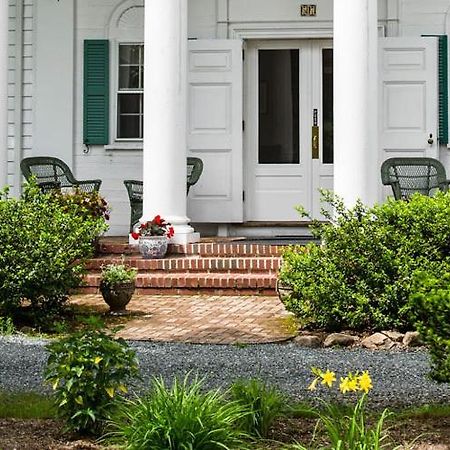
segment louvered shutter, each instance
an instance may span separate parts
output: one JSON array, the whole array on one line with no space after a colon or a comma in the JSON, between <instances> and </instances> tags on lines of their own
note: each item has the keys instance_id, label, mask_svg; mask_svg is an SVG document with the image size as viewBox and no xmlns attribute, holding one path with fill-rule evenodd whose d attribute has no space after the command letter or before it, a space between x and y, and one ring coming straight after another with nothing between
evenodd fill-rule
<instances>
[{"instance_id":1,"label":"louvered shutter","mask_svg":"<svg viewBox=\"0 0 450 450\"><path fill-rule=\"evenodd\" d=\"M83 139L84 143L90 145L101 145L108 144L109 140L109 40L84 40L84 105L83 128L84 126Z\"/></svg>"},{"instance_id":2,"label":"louvered shutter","mask_svg":"<svg viewBox=\"0 0 450 450\"><path fill-rule=\"evenodd\" d=\"M440 144L449 144L449 135L448 116L449 112L448 103L449 100L448 95L448 35L441 35L439 38L439 140Z\"/></svg>"}]
</instances>

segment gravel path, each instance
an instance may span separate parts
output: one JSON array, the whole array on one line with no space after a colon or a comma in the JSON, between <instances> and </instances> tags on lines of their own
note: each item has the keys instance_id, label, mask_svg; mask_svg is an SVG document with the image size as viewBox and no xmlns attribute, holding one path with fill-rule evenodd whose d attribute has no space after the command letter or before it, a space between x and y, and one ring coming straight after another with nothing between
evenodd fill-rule
<instances>
[{"instance_id":1,"label":"gravel path","mask_svg":"<svg viewBox=\"0 0 450 450\"><path fill-rule=\"evenodd\" d=\"M140 342L131 344L137 351L144 380L135 386L139 392L147 386L149 378L153 375L161 375L169 381L173 375L185 376L186 372L191 371L205 377L208 387L226 386L237 378L259 377L271 384L275 384L288 394L298 399L308 399L313 395L305 389L311 380L310 367L330 368L341 375L349 371L369 370L374 382L374 389L371 394L371 401L375 407L391 407L450 402L450 384L438 384L428 379L428 355L424 350L406 351L378 351L374 352L362 349L306 349L291 343L285 344L255 345L246 347L174 344ZM46 361L45 341L18 337L0 337L0 389L16 391L31 391L46 392L42 385L42 371Z\"/></svg>"}]
</instances>

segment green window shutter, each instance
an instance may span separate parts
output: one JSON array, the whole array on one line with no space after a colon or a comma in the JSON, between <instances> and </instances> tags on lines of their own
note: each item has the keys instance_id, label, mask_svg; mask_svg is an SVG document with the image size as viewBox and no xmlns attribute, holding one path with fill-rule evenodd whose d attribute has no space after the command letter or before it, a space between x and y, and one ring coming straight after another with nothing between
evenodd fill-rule
<instances>
[{"instance_id":1,"label":"green window shutter","mask_svg":"<svg viewBox=\"0 0 450 450\"><path fill-rule=\"evenodd\" d=\"M84 144L91 145L104 145L109 143L109 40L84 40L84 92L83 137Z\"/></svg>"},{"instance_id":2,"label":"green window shutter","mask_svg":"<svg viewBox=\"0 0 450 450\"><path fill-rule=\"evenodd\" d=\"M448 78L448 35L421 35L424 37L436 37L439 39L438 44L438 68L439 88L439 126L438 139L440 144L449 144L449 111Z\"/></svg>"},{"instance_id":3,"label":"green window shutter","mask_svg":"<svg viewBox=\"0 0 450 450\"><path fill-rule=\"evenodd\" d=\"M448 35L441 35L439 38L439 107L439 142L442 144L449 144L449 137L448 114L449 114L448 97Z\"/></svg>"}]
</instances>

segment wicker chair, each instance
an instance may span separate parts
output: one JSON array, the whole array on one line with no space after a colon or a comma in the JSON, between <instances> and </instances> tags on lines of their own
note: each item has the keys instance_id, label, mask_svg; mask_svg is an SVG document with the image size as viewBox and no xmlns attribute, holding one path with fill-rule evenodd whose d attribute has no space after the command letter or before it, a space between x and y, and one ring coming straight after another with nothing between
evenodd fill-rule
<instances>
[{"instance_id":1,"label":"wicker chair","mask_svg":"<svg viewBox=\"0 0 450 450\"><path fill-rule=\"evenodd\" d=\"M28 181L34 176L39 187L44 192L57 188L57 189L71 187L76 187L85 192L95 192L99 190L102 181L98 179L94 180L86 180L80 181L75 179L69 167L60 159L52 157L30 157L22 160L20 164L21 170L24 176Z\"/></svg>"},{"instance_id":2,"label":"wicker chair","mask_svg":"<svg viewBox=\"0 0 450 450\"><path fill-rule=\"evenodd\" d=\"M387 159L382 165L381 170L382 184L391 186L396 200L402 199L408 200L411 195L418 192L427 196L433 195L437 190L448 191L449 182L446 178L446 172L441 162L435 159L426 157L399 157Z\"/></svg>"},{"instance_id":3,"label":"wicker chair","mask_svg":"<svg viewBox=\"0 0 450 450\"><path fill-rule=\"evenodd\" d=\"M131 211L130 226L130 230L133 231L133 225L137 223L142 216L143 206L143 182L139 180L125 180L124 183L127 190L130 202ZM201 159L194 157L187 157L187 194L189 193L189 189L198 182L203 170L203 163Z\"/></svg>"}]
</instances>

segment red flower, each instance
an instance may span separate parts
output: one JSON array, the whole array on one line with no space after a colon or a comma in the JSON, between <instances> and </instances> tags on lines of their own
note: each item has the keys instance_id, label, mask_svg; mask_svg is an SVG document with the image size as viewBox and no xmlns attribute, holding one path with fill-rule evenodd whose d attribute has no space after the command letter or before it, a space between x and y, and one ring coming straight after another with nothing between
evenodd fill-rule
<instances>
[{"instance_id":1,"label":"red flower","mask_svg":"<svg viewBox=\"0 0 450 450\"><path fill-rule=\"evenodd\" d=\"M160 215L156 215L158 216L155 216L152 222L157 225L161 226L162 224L162 220Z\"/></svg>"},{"instance_id":2,"label":"red flower","mask_svg":"<svg viewBox=\"0 0 450 450\"><path fill-rule=\"evenodd\" d=\"M140 236L140 233L134 232L132 232L131 235L134 240L138 240Z\"/></svg>"},{"instance_id":3,"label":"red flower","mask_svg":"<svg viewBox=\"0 0 450 450\"><path fill-rule=\"evenodd\" d=\"M169 227L167 234L168 238L172 238L174 235L174 229L173 227Z\"/></svg>"}]
</instances>

